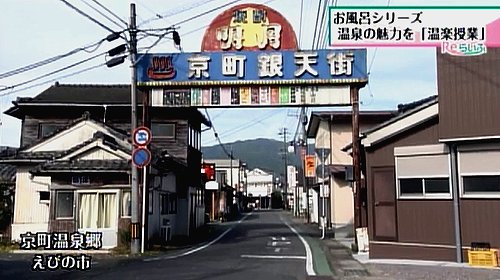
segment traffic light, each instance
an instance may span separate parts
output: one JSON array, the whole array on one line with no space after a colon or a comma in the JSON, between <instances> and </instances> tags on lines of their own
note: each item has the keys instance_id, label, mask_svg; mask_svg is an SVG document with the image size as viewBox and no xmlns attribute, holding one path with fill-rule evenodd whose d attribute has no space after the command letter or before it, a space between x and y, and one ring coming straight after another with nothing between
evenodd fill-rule
<instances>
[{"instance_id":1,"label":"traffic light","mask_svg":"<svg viewBox=\"0 0 500 280\"><path fill-rule=\"evenodd\" d=\"M204 173L206 182L207 181L215 181L215 164L202 163L202 173Z\"/></svg>"}]
</instances>

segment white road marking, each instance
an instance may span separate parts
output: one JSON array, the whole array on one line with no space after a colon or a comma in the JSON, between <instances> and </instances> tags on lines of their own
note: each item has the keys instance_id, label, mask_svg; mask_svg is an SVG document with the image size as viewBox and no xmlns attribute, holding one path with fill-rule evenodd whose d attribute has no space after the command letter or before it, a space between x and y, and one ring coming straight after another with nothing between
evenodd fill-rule
<instances>
[{"instance_id":1,"label":"white road marking","mask_svg":"<svg viewBox=\"0 0 500 280\"><path fill-rule=\"evenodd\" d=\"M276 255L241 255L242 258L248 258L267 259L299 259L304 260L307 258L304 256L294 256Z\"/></svg>"},{"instance_id":2,"label":"white road marking","mask_svg":"<svg viewBox=\"0 0 500 280\"><path fill-rule=\"evenodd\" d=\"M311 249L309 245L305 240L296 230L280 217L283 223L289 227L291 231L295 233L304 245L306 252L306 271L309 276L315 276L316 274L314 270L314 267L313 262L312 253Z\"/></svg>"},{"instance_id":3,"label":"white road marking","mask_svg":"<svg viewBox=\"0 0 500 280\"><path fill-rule=\"evenodd\" d=\"M275 248L274 252L279 253L281 249L282 248Z\"/></svg>"},{"instance_id":4,"label":"white road marking","mask_svg":"<svg viewBox=\"0 0 500 280\"><path fill-rule=\"evenodd\" d=\"M273 241L280 240L284 241L289 240L285 237L280 237L279 239L276 237L271 237Z\"/></svg>"},{"instance_id":5,"label":"white road marking","mask_svg":"<svg viewBox=\"0 0 500 280\"><path fill-rule=\"evenodd\" d=\"M216 238L210 242L204 245L187 251L179 254L177 254L166 256L151 258L145 259L142 261L146 262L158 260L164 260L173 259L189 255L204 249L212 245L217 242L233 229L236 226L232 226L226 230L220 235ZM252 215L252 213L248 213L241 219L236 223L239 224L248 217Z\"/></svg>"},{"instance_id":6,"label":"white road marking","mask_svg":"<svg viewBox=\"0 0 500 280\"><path fill-rule=\"evenodd\" d=\"M279 241L272 241L271 244L271 246L275 247L274 246L286 245L290 245L292 243L288 241L283 242Z\"/></svg>"}]
</instances>

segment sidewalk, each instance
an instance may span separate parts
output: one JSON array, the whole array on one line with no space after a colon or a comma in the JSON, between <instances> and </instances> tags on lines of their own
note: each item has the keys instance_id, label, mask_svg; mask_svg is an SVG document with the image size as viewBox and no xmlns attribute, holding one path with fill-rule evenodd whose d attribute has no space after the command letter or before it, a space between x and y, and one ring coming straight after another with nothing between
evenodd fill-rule
<instances>
[{"instance_id":1,"label":"sidewalk","mask_svg":"<svg viewBox=\"0 0 500 280\"><path fill-rule=\"evenodd\" d=\"M303 234L307 234L313 239L318 242L325 253L331 269L334 274L333 279L359 279L376 280L380 279L397 280L439 280L443 279L472 280L480 279L483 280L500 280L500 268L484 268L472 267L465 263L459 264L451 262L439 262L414 260L370 259L368 253L352 254L350 246L354 239L348 237L347 233L337 229L336 238L333 238L331 231L327 231L326 239L321 240L321 231L316 224L306 224L303 218L297 218L288 213L288 217L293 221L295 227L299 228Z\"/></svg>"},{"instance_id":2,"label":"sidewalk","mask_svg":"<svg viewBox=\"0 0 500 280\"><path fill-rule=\"evenodd\" d=\"M375 280L382 279L392 279L387 277L381 278L372 274L366 267L355 259L346 245L350 246L349 238L340 234L341 241L333 239L332 232L328 230L324 240L321 239L321 231L316 224L309 224L305 223L304 219L295 217L289 213L286 214L292 222L294 227L298 228L302 234L306 235L319 245L321 249L324 253L328 262L329 267L333 273L330 279L371 279Z\"/></svg>"}]
</instances>

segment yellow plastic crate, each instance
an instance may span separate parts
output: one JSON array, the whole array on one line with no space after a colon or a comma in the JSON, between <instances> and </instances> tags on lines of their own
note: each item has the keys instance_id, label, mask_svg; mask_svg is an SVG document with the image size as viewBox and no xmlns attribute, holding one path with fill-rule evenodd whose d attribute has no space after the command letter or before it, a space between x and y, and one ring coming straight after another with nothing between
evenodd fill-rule
<instances>
[{"instance_id":1,"label":"yellow plastic crate","mask_svg":"<svg viewBox=\"0 0 500 280\"><path fill-rule=\"evenodd\" d=\"M488 250L479 250L477 251L473 250L469 250L468 253L468 259L469 265L473 266L492 267L497 267L499 264L499 260L498 262L499 257L498 250L496 249L490 249Z\"/></svg>"}]
</instances>

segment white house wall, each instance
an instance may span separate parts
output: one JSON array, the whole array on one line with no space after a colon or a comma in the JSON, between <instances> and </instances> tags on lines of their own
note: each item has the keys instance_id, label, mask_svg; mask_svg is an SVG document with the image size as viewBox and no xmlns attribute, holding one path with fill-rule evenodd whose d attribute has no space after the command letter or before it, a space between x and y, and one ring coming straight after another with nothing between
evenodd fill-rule
<instances>
[{"instance_id":1,"label":"white house wall","mask_svg":"<svg viewBox=\"0 0 500 280\"><path fill-rule=\"evenodd\" d=\"M354 201L352 189L349 182L341 179L335 179L331 181L333 185L331 194L332 196L332 201L342 201L342 203L334 203L332 209L333 213L332 214L333 219L332 222L335 227L340 227L344 226L353 222L354 210Z\"/></svg>"},{"instance_id":2,"label":"white house wall","mask_svg":"<svg viewBox=\"0 0 500 280\"><path fill-rule=\"evenodd\" d=\"M161 191L167 191L171 193L176 193L176 179L175 174L171 173L164 176L155 176L152 183L154 189L152 194L153 202L153 213L149 214L148 227L148 235L150 239L154 234L160 235L160 229L163 224L163 219L168 219L170 224L171 230L171 235L175 235L179 232L177 224L177 216L180 212L179 207L179 201L178 204L177 214L161 214L160 209L160 197Z\"/></svg>"},{"instance_id":3,"label":"white house wall","mask_svg":"<svg viewBox=\"0 0 500 280\"><path fill-rule=\"evenodd\" d=\"M106 128L92 121L83 121L66 130L60 132L49 139L39 144L34 146L27 150L27 152L55 151L66 150L84 142L92 138L95 132L100 131L109 134L109 130ZM121 140L116 139L124 144L128 143Z\"/></svg>"},{"instance_id":4,"label":"white house wall","mask_svg":"<svg viewBox=\"0 0 500 280\"><path fill-rule=\"evenodd\" d=\"M16 175L16 185L14 211L14 218L12 228L12 240L20 240L20 235L29 231L34 232L48 232L48 227L50 204L47 202L40 203L39 191L49 191L49 187L51 183L51 178L49 177L35 176L31 178L27 168L18 167Z\"/></svg>"},{"instance_id":5,"label":"white house wall","mask_svg":"<svg viewBox=\"0 0 500 280\"><path fill-rule=\"evenodd\" d=\"M108 151L101 148L95 148L88 151L77 157L81 160L120 160L124 158L119 156L115 153L112 153Z\"/></svg>"}]
</instances>

